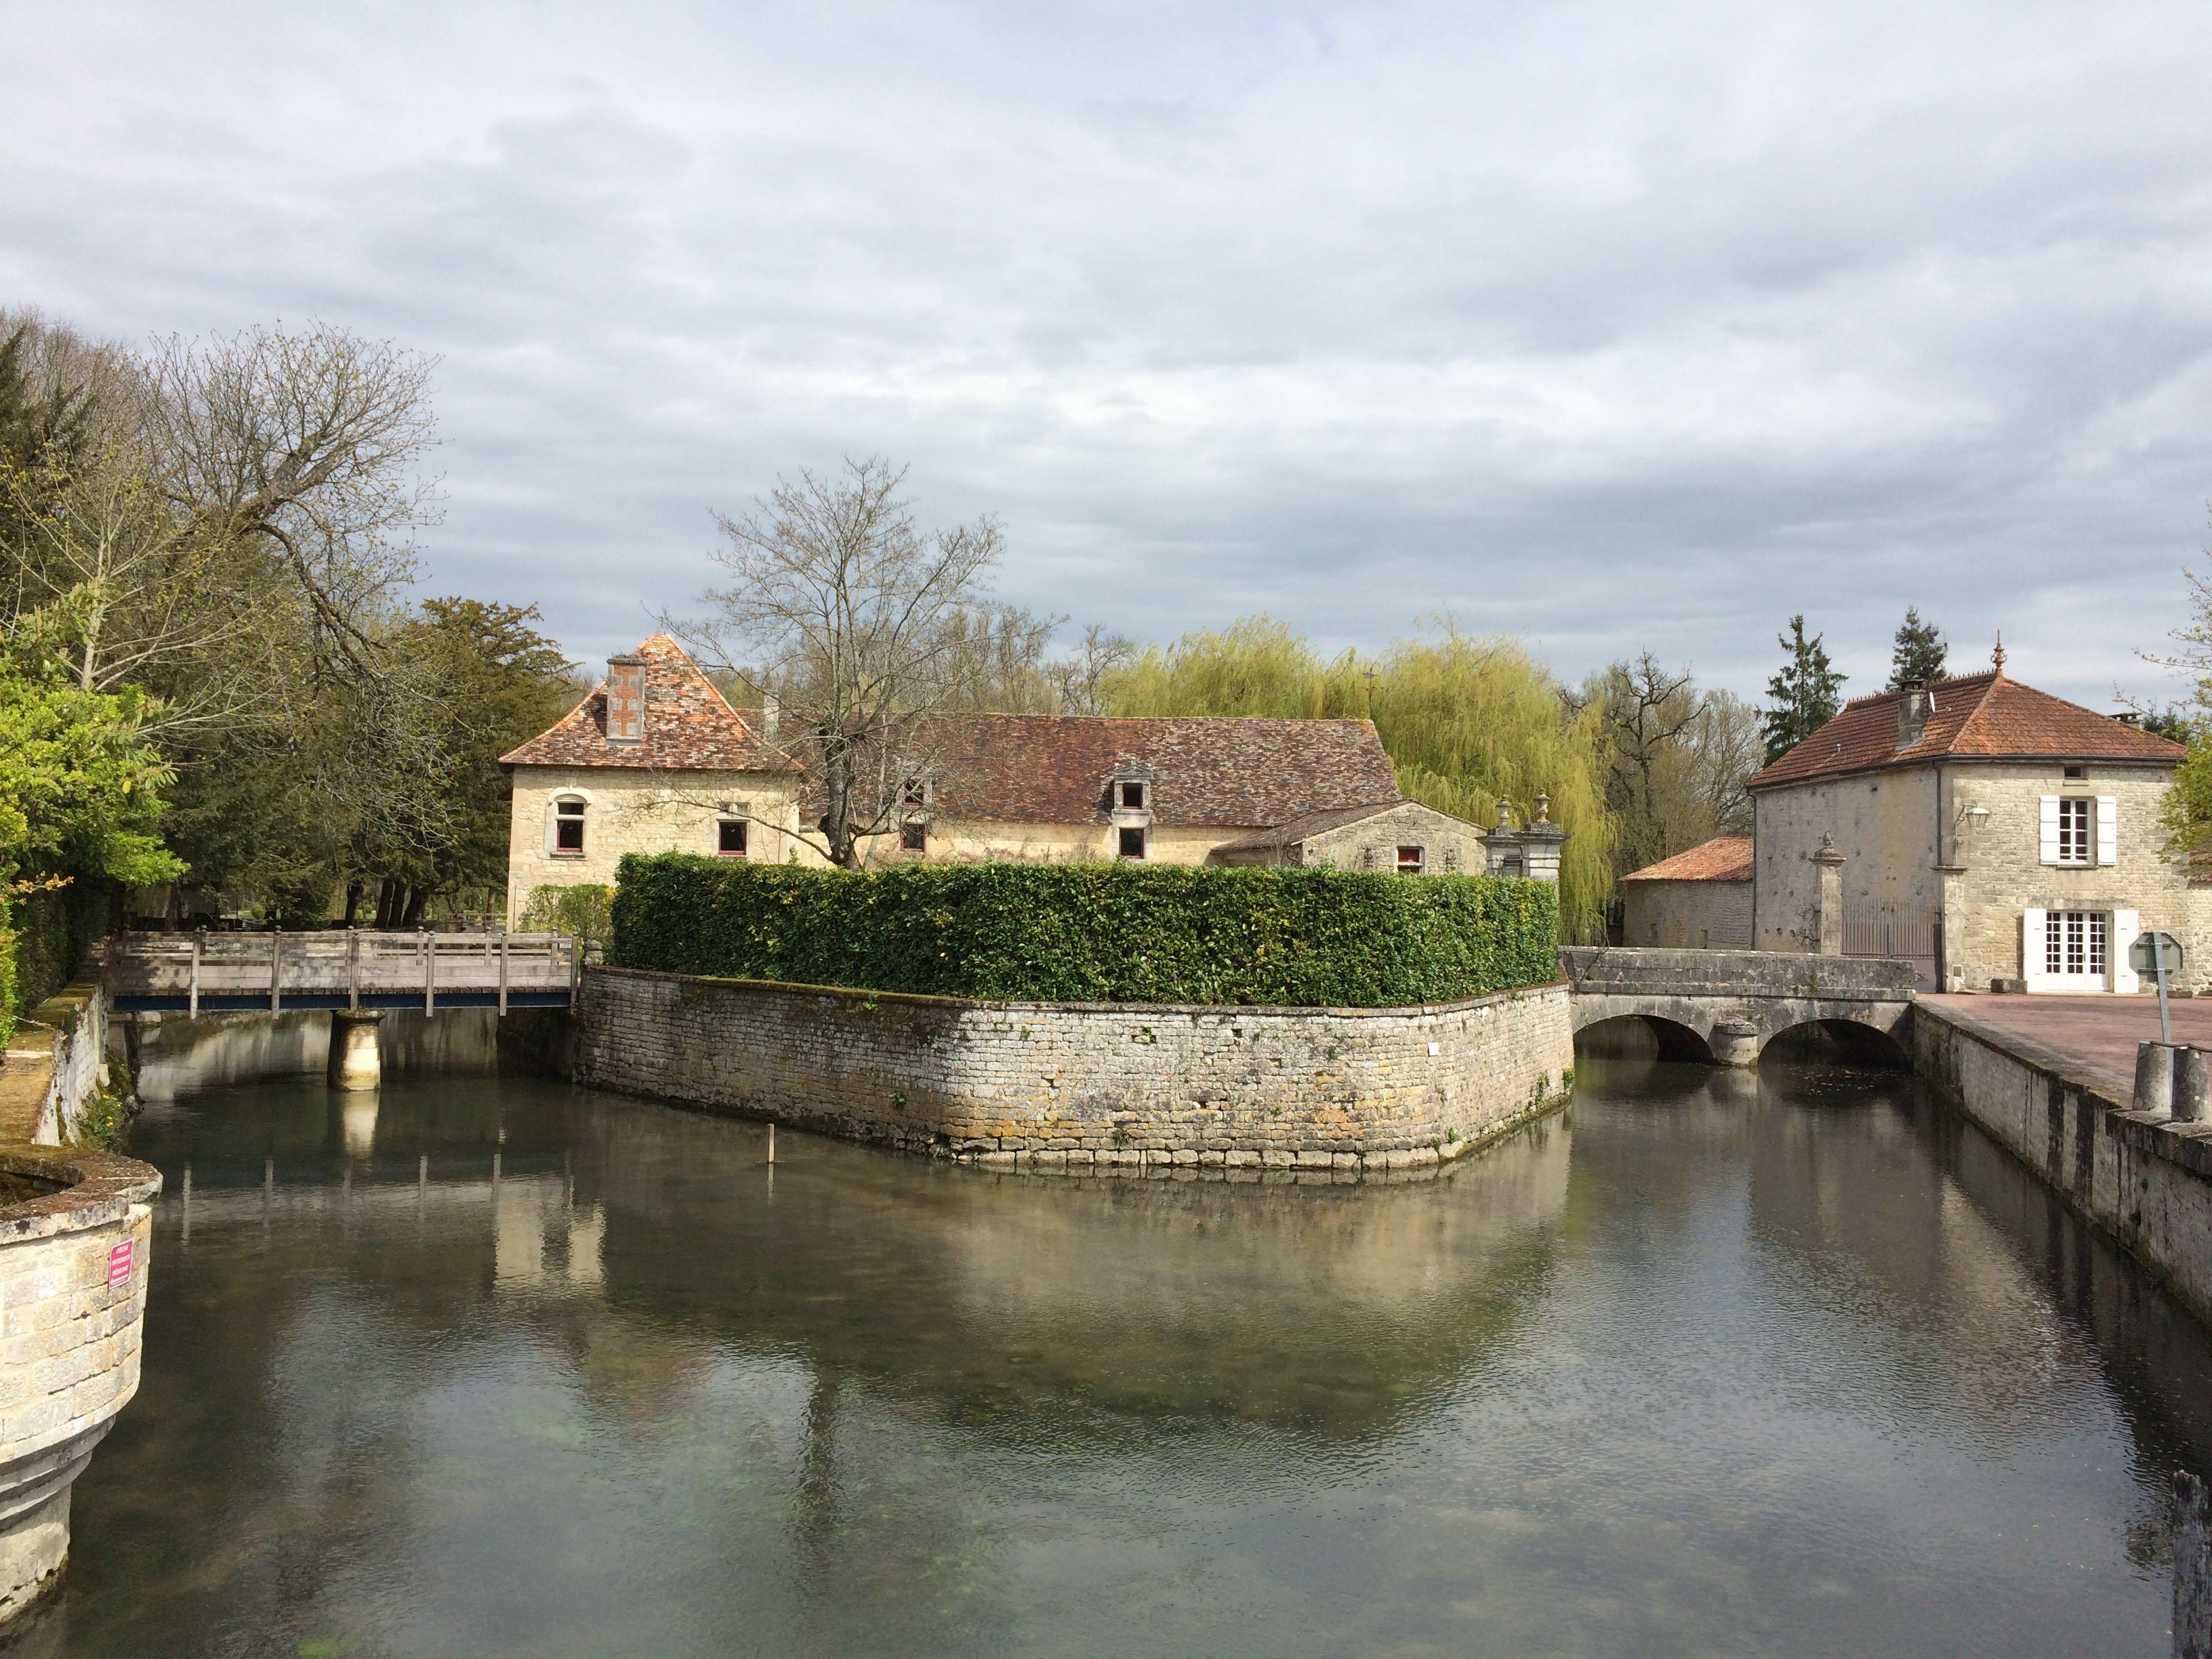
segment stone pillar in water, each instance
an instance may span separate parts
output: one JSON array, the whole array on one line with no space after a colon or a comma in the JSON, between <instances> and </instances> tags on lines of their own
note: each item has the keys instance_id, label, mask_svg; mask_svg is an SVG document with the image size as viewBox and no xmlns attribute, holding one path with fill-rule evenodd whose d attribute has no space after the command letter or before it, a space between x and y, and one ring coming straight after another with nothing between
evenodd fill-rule
<instances>
[{"instance_id":1,"label":"stone pillar in water","mask_svg":"<svg viewBox=\"0 0 2212 1659\"><path fill-rule=\"evenodd\" d=\"M380 1086L380 1062L379 1037L383 1012L373 1010L338 1010L332 1012L326 1079L330 1088L344 1091L375 1090Z\"/></svg>"}]
</instances>

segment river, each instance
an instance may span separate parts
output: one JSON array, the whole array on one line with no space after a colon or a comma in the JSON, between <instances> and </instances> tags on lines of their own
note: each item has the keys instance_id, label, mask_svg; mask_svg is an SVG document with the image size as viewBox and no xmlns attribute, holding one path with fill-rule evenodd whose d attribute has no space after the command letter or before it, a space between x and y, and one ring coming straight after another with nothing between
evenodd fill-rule
<instances>
[{"instance_id":1,"label":"river","mask_svg":"<svg viewBox=\"0 0 2212 1659\"><path fill-rule=\"evenodd\" d=\"M447 1075L343 1100L308 1082L217 1088L150 1109L131 1148L162 1169L142 1390L76 1488L73 1563L10 1654L252 1656L1347 1655L2166 1654L2170 1471L2212 1468L2212 1340L1996 1150L1898 1074L1772 1066L1759 1077L1623 1060L1586 1065L1574 1106L1434 1180L1298 1188L990 1174L786 1133L770 1170L761 1127L525 1079Z\"/></svg>"}]
</instances>

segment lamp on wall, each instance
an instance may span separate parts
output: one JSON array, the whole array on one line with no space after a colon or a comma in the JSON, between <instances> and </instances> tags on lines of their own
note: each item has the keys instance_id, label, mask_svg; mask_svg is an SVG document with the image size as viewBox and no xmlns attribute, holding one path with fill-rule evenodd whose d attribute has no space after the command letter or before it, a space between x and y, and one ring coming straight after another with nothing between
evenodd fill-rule
<instances>
[{"instance_id":1,"label":"lamp on wall","mask_svg":"<svg viewBox=\"0 0 2212 1659\"><path fill-rule=\"evenodd\" d=\"M1960 809L1954 820L1954 830L1960 829L1977 830L1984 826L1990 816L1990 808L1979 804L1970 804Z\"/></svg>"}]
</instances>

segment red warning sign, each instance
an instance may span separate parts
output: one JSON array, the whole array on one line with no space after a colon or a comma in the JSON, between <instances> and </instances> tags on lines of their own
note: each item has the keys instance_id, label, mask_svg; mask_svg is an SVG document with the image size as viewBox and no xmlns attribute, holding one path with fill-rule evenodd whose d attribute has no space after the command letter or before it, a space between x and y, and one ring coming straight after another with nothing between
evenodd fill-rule
<instances>
[{"instance_id":1,"label":"red warning sign","mask_svg":"<svg viewBox=\"0 0 2212 1659\"><path fill-rule=\"evenodd\" d=\"M111 1289L127 1285L131 1276L134 1264L134 1245L132 1241L126 1240L114 1245L110 1250L108 1264L108 1283Z\"/></svg>"}]
</instances>

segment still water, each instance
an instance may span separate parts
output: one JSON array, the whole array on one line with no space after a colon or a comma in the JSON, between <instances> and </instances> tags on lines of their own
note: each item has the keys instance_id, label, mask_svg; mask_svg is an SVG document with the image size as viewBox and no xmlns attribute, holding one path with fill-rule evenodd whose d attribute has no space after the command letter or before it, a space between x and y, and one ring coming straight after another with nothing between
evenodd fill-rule
<instances>
[{"instance_id":1,"label":"still water","mask_svg":"<svg viewBox=\"0 0 2212 1659\"><path fill-rule=\"evenodd\" d=\"M1587 1067L1574 1108L1431 1182L1294 1188L991 1175L787 1133L771 1177L759 1127L532 1081L462 1076L393 1085L372 1103L290 1083L187 1094L141 1121L132 1150L162 1168L143 1390L76 1489L76 1552L64 1589L10 1652L95 1656L1599 1655L2165 1654L2169 1472L2212 1464L2212 1344L1990 1146L1891 1074L1771 1069L1759 1079L1626 1061Z\"/></svg>"}]
</instances>

